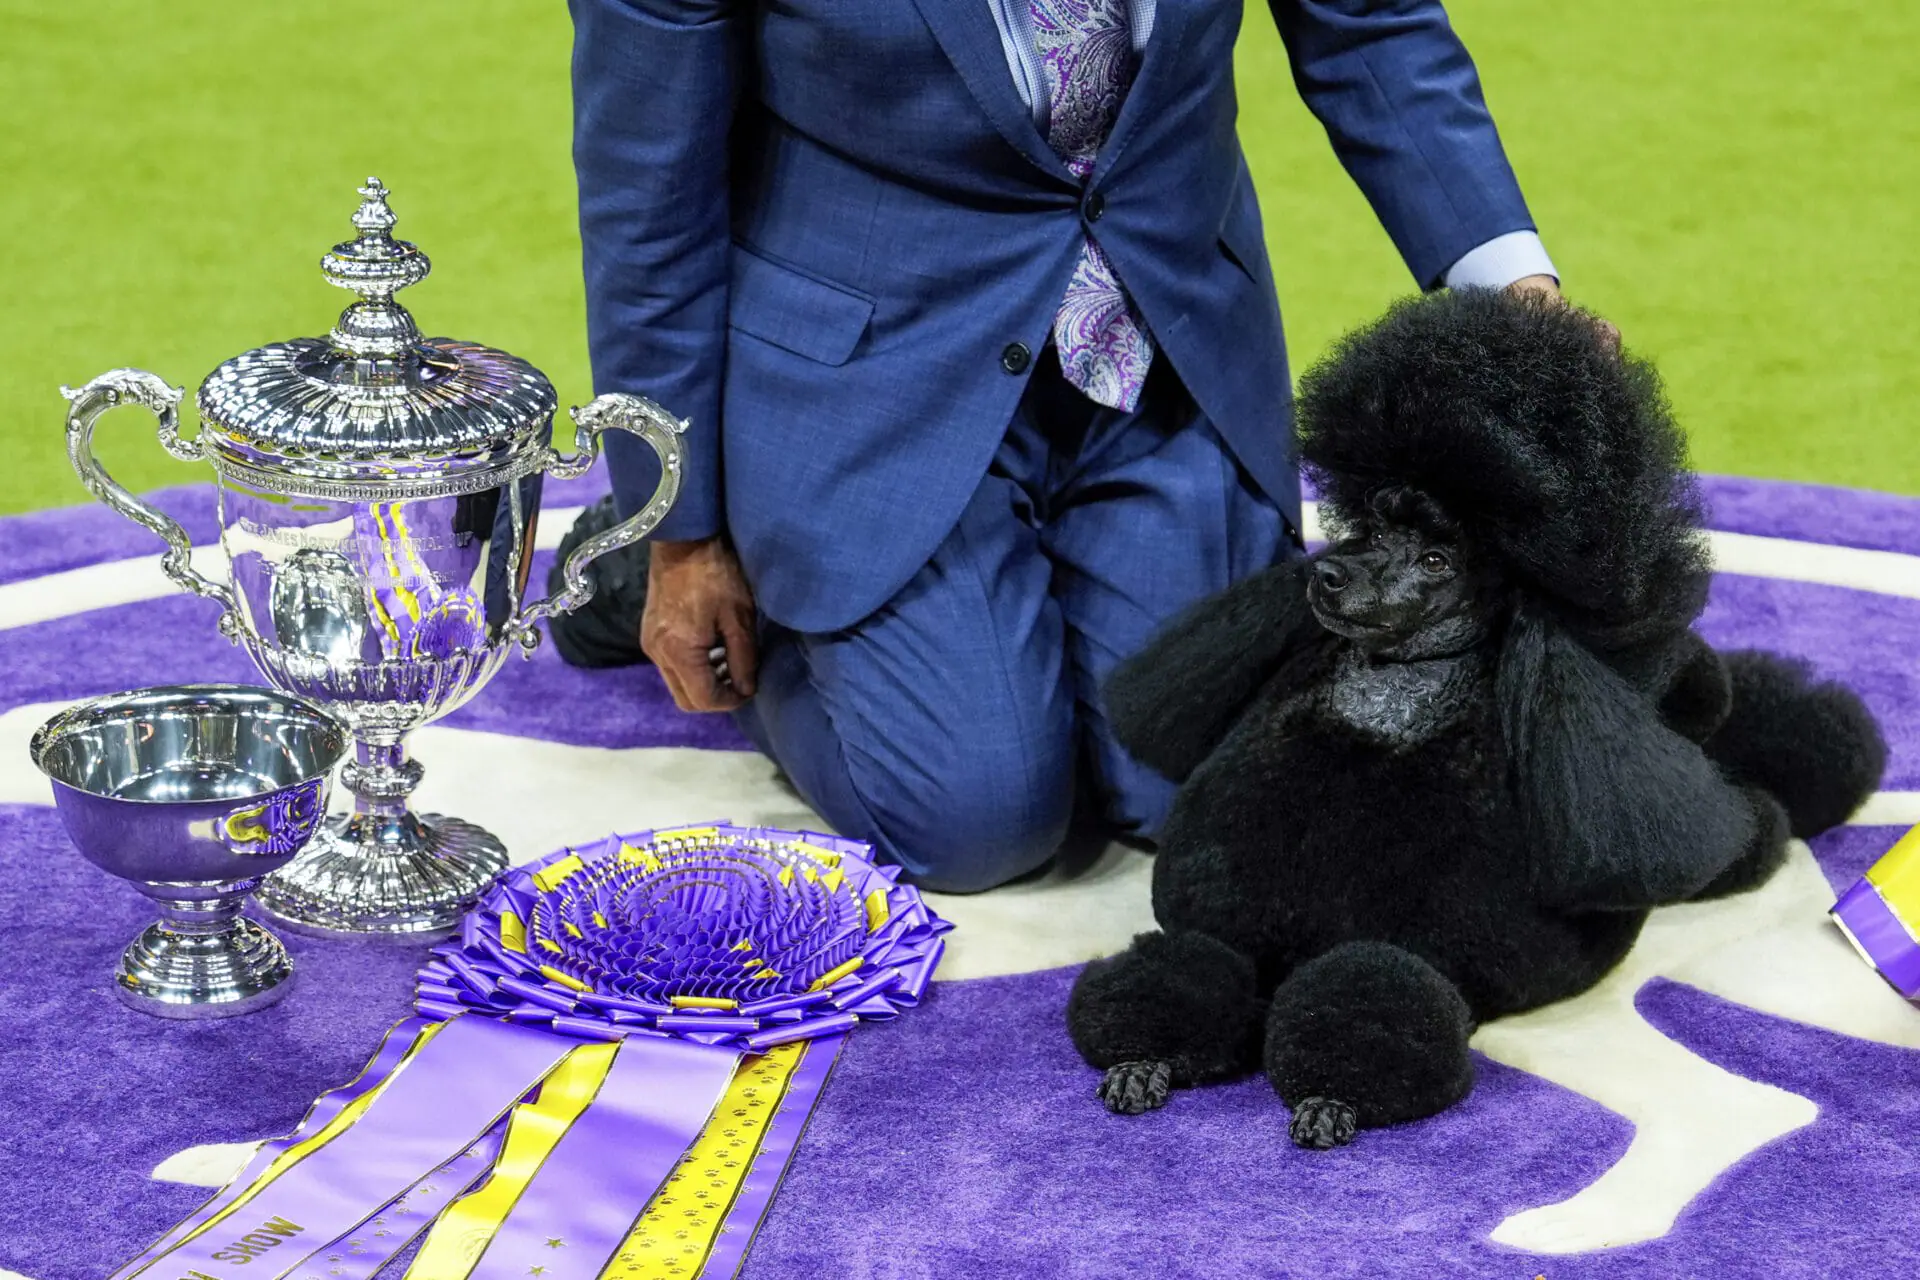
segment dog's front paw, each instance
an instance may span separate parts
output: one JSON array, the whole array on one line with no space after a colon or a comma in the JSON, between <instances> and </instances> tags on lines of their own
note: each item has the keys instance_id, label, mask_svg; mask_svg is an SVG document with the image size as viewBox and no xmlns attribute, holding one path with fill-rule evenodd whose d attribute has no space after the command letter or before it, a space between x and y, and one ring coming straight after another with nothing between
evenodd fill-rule
<instances>
[{"instance_id":1,"label":"dog's front paw","mask_svg":"<svg viewBox=\"0 0 1920 1280\"><path fill-rule=\"evenodd\" d=\"M1108 1069L1097 1090L1098 1095L1110 1111L1119 1114L1138 1114L1164 1106L1169 1094L1171 1083L1171 1065L1163 1060L1144 1060L1118 1064Z\"/></svg>"},{"instance_id":2,"label":"dog's front paw","mask_svg":"<svg viewBox=\"0 0 1920 1280\"><path fill-rule=\"evenodd\" d=\"M1325 1150L1351 1142L1357 1129L1356 1114L1352 1107L1337 1100L1321 1097L1303 1099L1294 1109L1289 1132L1294 1144L1305 1148Z\"/></svg>"}]
</instances>

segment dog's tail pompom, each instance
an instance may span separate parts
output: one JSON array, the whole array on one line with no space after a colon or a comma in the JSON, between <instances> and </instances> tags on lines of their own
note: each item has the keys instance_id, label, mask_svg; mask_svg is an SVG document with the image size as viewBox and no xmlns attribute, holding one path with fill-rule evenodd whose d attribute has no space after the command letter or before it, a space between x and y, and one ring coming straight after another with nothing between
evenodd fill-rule
<instances>
[{"instance_id":1,"label":"dog's tail pompom","mask_svg":"<svg viewBox=\"0 0 1920 1280\"><path fill-rule=\"evenodd\" d=\"M1857 694L1840 683L1820 680L1803 661L1762 651L1737 651L1724 654L1732 687L1731 708L1727 719L1704 745L1708 755L1739 783L1760 787L1775 797L1787 812L1793 836L1806 838L1843 823L1878 787L1886 764L1887 748L1877 721Z\"/></svg>"}]
</instances>

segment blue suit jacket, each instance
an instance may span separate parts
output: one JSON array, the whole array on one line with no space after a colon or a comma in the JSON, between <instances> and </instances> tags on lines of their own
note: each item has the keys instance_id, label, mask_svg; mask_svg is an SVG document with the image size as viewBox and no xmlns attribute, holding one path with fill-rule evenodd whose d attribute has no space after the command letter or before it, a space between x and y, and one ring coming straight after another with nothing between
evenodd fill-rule
<instances>
[{"instance_id":1,"label":"blue suit jacket","mask_svg":"<svg viewBox=\"0 0 1920 1280\"><path fill-rule=\"evenodd\" d=\"M1004 435L1026 380L1003 357L1012 343L1041 352L1088 228L1092 226L1161 348L1245 468L1298 526L1298 492L1291 452L1290 381L1257 202L1237 138L1232 59L1242 0L1162 0L1137 78L1084 192L1035 128L1013 82L987 0L573 0L575 142L595 388L644 392L691 421L687 485L658 538L730 534L765 613L799 631L846 627L887 601L949 532ZM1497 235L1533 227L1481 96L1475 69L1435 0L1272 0L1297 85L1423 287L1434 285L1460 255ZM617 502L635 510L658 474L649 450L616 437L611 456Z\"/></svg>"}]
</instances>

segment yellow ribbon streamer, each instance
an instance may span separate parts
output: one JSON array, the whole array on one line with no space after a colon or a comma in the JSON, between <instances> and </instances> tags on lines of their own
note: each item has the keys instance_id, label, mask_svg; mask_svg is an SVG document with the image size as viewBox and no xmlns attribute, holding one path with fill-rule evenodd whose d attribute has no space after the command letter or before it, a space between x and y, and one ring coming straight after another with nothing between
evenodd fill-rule
<instances>
[{"instance_id":1,"label":"yellow ribbon streamer","mask_svg":"<svg viewBox=\"0 0 1920 1280\"><path fill-rule=\"evenodd\" d=\"M676 1009L738 1010L738 1002L732 998L685 996L674 996L669 998L671 1006Z\"/></svg>"},{"instance_id":2,"label":"yellow ribbon streamer","mask_svg":"<svg viewBox=\"0 0 1920 1280\"><path fill-rule=\"evenodd\" d=\"M565 1057L541 1085L538 1099L516 1106L490 1177L476 1190L446 1206L408 1270L404 1280L466 1280L522 1194L582 1111L586 1111L606 1079L619 1044L585 1044Z\"/></svg>"},{"instance_id":3,"label":"yellow ribbon streamer","mask_svg":"<svg viewBox=\"0 0 1920 1280\"><path fill-rule=\"evenodd\" d=\"M838 867L842 859L842 855L836 851L824 848L805 841L795 841L786 846L795 851L802 853L828 867Z\"/></svg>"},{"instance_id":4,"label":"yellow ribbon streamer","mask_svg":"<svg viewBox=\"0 0 1920 1280\"><path fill-rule=\"evenodd\" d=\"M1866 878L1875 888L1888 908L1916 938L1920 938L1920 827L1916 827L1904 836L1866 872Z\"/></svg>"},{"instance_id":5,"label":"yellow ribbon streamer","mask_svg":"<svg viewBox=\"0 0 1920 1280\"><path fill-rule=\"evenodd\" d=\"M481 1187L449 1205L441 1214L405 1275L405 1280L463 1280L470 1275L500 1227L562 1137L596 1097L619 1049L618 1043L596 1043L574 1049L546 1078L535 1101L516 1107L491 1175Z\"/></svg>"},{"instance_id":6,"label":"yellow ribbon streamer","mask_svg":"<svg viewBox=\"0 0 1920 1280\"><path fill-rule=\"evenodd\" d=\"M752 1172L767 1131L809 1046L803 1041L775 1047L766 1054L744 1059L703 1131L641 1214L618 1250L600 1274L599 1280L690 1280L698 1276L741 1189Z\"/></svg>"},{"instance_id":7,"label":"yellow ribbon streamer","mask_svg":"<svg viewBox=\"0 0 1920 1280\"><path fill-rule=\"evenodd\" d=\"M499 914L499 932L502 946L511 951L521 954L526 952L524 923L517 914L510 910L502 909Z\"/></svg>"},{"instance_id":8,"label":"yellow ribbon streamer","mask_svg":"<svg viewBox=\"0 0 1920 1280\"><path fill-rule=\"evenodd\" d=\"M584 868L585 863L576 853L570 855L551 864L533 876L533 883L543 893L551 892L571 876Z\"/></svg>"},{"instance_id":9,"label":"yellow ribbon streamer","mask_svg":"<svg viewBox=\"0 0 1920 1280\"><path fill-rule=\"evenodd\" d=\"M823 974L809 987L809 991L818 991L823 990L861 968L864 963L864 957L859 955Z\"/></svg>"},{"instance_id":10,"label":"yellow ribbon streamer","mask_svg":"<svg viewBox=\"0 0 1920 1280\"><path fill-rule=\"evenodd\" d=\"M718 839L718 828L711 826L663 830L654 832L651 839L655 842L683 841L697 843L710 842Z\"/></svg>"}]
</instances>

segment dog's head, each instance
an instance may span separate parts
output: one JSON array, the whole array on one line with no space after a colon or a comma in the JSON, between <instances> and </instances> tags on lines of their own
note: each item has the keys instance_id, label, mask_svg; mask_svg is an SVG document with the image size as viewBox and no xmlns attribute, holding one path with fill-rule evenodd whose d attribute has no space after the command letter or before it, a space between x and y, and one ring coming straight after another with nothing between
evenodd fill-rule
<instances>
[{"instance_id":1,"label":"dog's head","mask_svg":"<svg viewBox=\"0 0 1920 1280\"><path fill-rule=\"evenodd\" d=\"M1415 660L1461 653L1492 638L1505 608L1507 581L1496 559L1485 554L1432 498L1412 488L1396 487L1377 492L1366 505L1364 517L1350 523L1316 560L1308 588L1308 602L1319 624L1381 660Z\"/></svg>"},{"instance_id":2,"label":"dog's head","mask_svg":"<svg viewBox=\"0 0 1920 1280\"><path fill-rule=\"evenodd\" d=\"M1593 317L1551 301L1462 289L1411 299L1347 338L1302 379L1298 418L1301 456L1320 493L1322 518L1342 532L1379 522L1378 495L1416 489L1457 523L1470 559L1497 565L1526 600L1597 650L1610 651L1685 629L1704 605L1708 578L1697 490L1683 466L1685 444L1652 367L1601 342Z\"/></svg>"},{"instance_id":3,"label":"dog's head","mask_svg":"<svg viewBox=\"0 0 1920 1280\"><path fill-rule=\"evenodd\" d=\"M1705 603L1709 577L1698 490L1684 467L1685 443L1651 366L1600 341L1593 317L1549 300L1466 288L1411 299L1347 338L1302 379L1298 407L1300 455L1318 491L1321 517L1337 540L1318 562L1306 597L1319 624L1382 658L1436 656L1484 641L1493 655L1493 701L1535 862L1535 891L1565 905L1625 907L1682 896L1699 885L1646 890L1674 868L1698 866L1700 849L1741 849L1753 833L1753 809L1698 746L1663 724L1658 702L1687 630Z\"/></svg>"}]
</instances>

